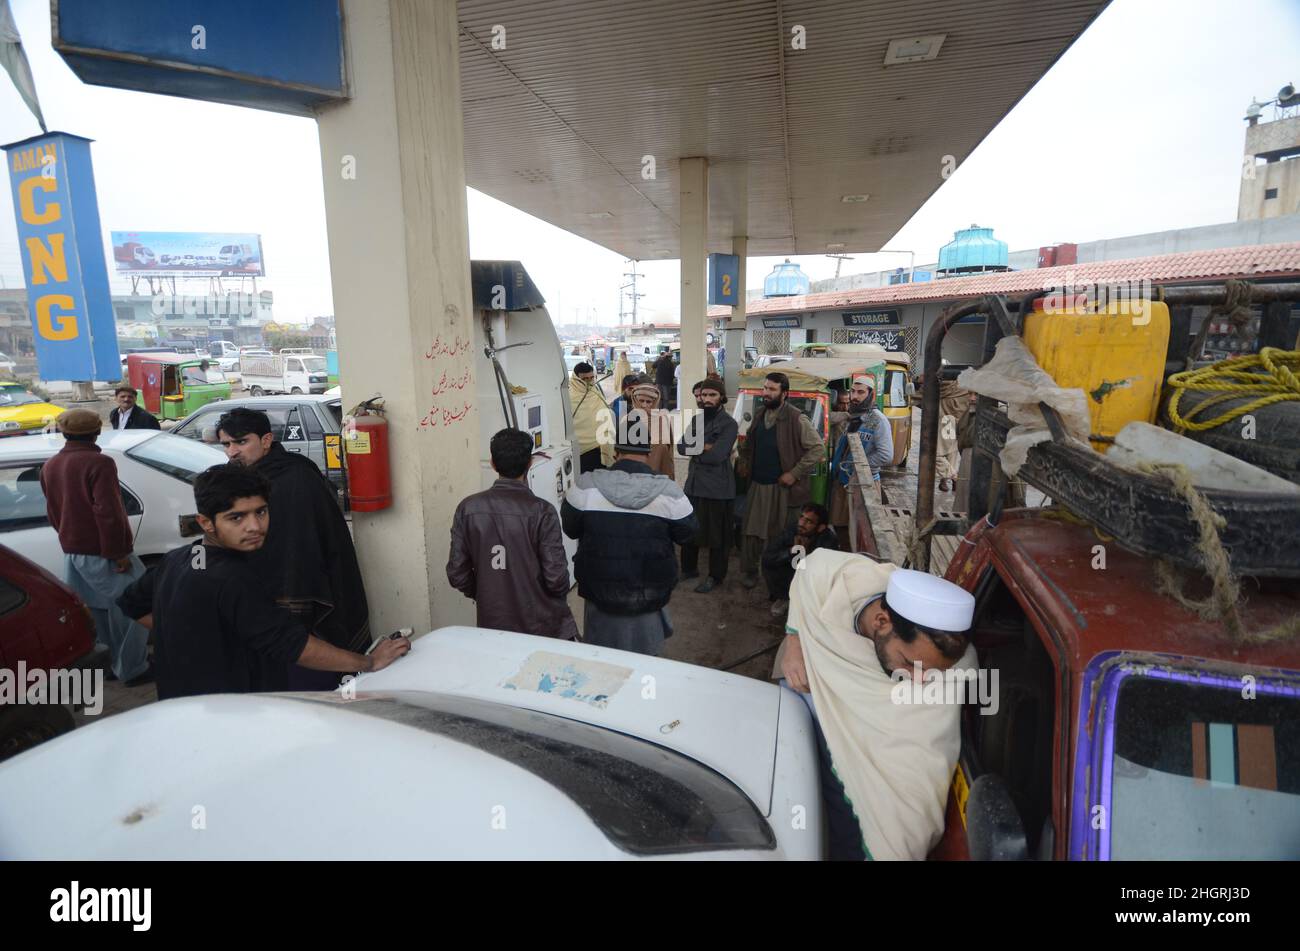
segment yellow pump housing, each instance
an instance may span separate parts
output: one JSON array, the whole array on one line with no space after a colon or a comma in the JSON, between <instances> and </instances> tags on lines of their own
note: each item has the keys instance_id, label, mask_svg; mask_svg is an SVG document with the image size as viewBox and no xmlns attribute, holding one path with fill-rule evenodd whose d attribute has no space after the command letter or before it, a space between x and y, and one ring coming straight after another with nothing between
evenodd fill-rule
<instances>
[{"instance_id":1,"label":"yellow pump housing","mask_svg":"<svg viewBox=\"0 0 1300 951\"><path fill-rule=\"evenodd\" d=\"M1101 310L1074 306L1060 308L1052 312L1035 312L1026 316L1022 332L1024 342L1042 368L1063 388L1078 388L1087 393L1092 435L1112 437L1130 421L1154 423L1157 414L1170 331L1169 309L1163 302L1139 299L1114 301ZM1105 453L1110 443L1092 440L1093 448Z\"/></svg>"}]
</instances>

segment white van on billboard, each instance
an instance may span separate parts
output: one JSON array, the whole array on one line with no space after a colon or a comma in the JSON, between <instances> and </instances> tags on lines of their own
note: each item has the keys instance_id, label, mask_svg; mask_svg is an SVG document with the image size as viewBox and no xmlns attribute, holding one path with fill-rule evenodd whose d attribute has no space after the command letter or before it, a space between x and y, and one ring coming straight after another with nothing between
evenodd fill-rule
<instances>
[{"instance_id":1,"label":"white van on billboard","mask_svg":"<svg viewBox=\"0 0 1300 951\"><path fill-rule=\"evenodd\" d=\"M112 231L111 236L116 272L123 275L174 277L265 276L260 235L249 233L178 232L138 232Z\"/></svg>"}]
</instances>

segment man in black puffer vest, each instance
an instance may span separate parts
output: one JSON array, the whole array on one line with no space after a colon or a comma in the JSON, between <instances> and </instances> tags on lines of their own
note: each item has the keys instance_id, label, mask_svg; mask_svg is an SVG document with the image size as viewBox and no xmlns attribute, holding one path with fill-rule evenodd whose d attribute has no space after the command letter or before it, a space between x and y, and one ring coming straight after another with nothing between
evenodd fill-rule
<instances>
[{"instance_id":1,"label":"man in black puffer vest","mask_svg":"<svg viewBox=\"0 0 1300 951\"><path fill-rule=\"evenodd\" d=\"M652 422L645 410L633 410L619 420L615 462L609 469L580 474L566 494L560 513L565 534L579 541L574 566L580 596L585 600L583 639L588 643L655 655L673 630L665 608L678 579L674 544L682 544L695 536L698 526L690 502L672 479L654 472L645 462L652 447Z\"/></svg>"}]
</instances>

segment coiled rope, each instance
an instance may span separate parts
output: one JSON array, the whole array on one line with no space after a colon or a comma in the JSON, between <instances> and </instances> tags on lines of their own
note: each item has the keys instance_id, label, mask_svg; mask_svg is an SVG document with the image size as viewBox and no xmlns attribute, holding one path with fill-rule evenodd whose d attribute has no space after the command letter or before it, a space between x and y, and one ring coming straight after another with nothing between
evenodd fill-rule
<instances>
[{"instance_id":1,"label":"coiled rope","mask_svg":"<svg viewBox=\"0 0 1300 951\"><path fill-rule=\"evenodd\" d=\"M1198 370L1182 371L1169 377L1167 382L1174 391L1168 406L1168 417L1178 431L1203 431L1217 427L1270 405L1286 401L1300 401L1300 351L1287 351L1276 348L1265 348L1258 354L1230 358ZM1182 398L1190 390L1213 391L1217 394L1206 399L1183 414L1179 409ZM1210 408L1226 401L1256 396L1256 398L1210 419L1204 418Z\"/></svg>"}]
</instances>

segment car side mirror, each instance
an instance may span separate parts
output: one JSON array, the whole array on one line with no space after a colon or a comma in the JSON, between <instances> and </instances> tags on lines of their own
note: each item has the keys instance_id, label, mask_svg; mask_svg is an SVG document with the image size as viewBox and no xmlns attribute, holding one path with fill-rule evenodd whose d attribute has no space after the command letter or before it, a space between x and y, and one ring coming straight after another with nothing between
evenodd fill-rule
<instances>
[{"instance_id":1,"label":"car side mirror","mask_svg":"<svg viewBox=\"0 0 1300 951\"><path fill-rule=\"evenodd\" d=\"M971 785L966 805L966 828L968 848L971 859L977 861L1022 861L1028 858L1027 838L1022 821L1005 782L1000 776L987 773L977 778Z\"/></svg>"},{"instance_id":2,"label":"car side mirror","mask_svg":"<svg viewBox=\"0 0 1300 951\"><path fill-rule=\"evenodd\" d=\"M182 538L186 538L204 535L203 530L199 524L196 515L182 515L178 517L179 527L179 533Z\"/></svg>"}]
</instances>

